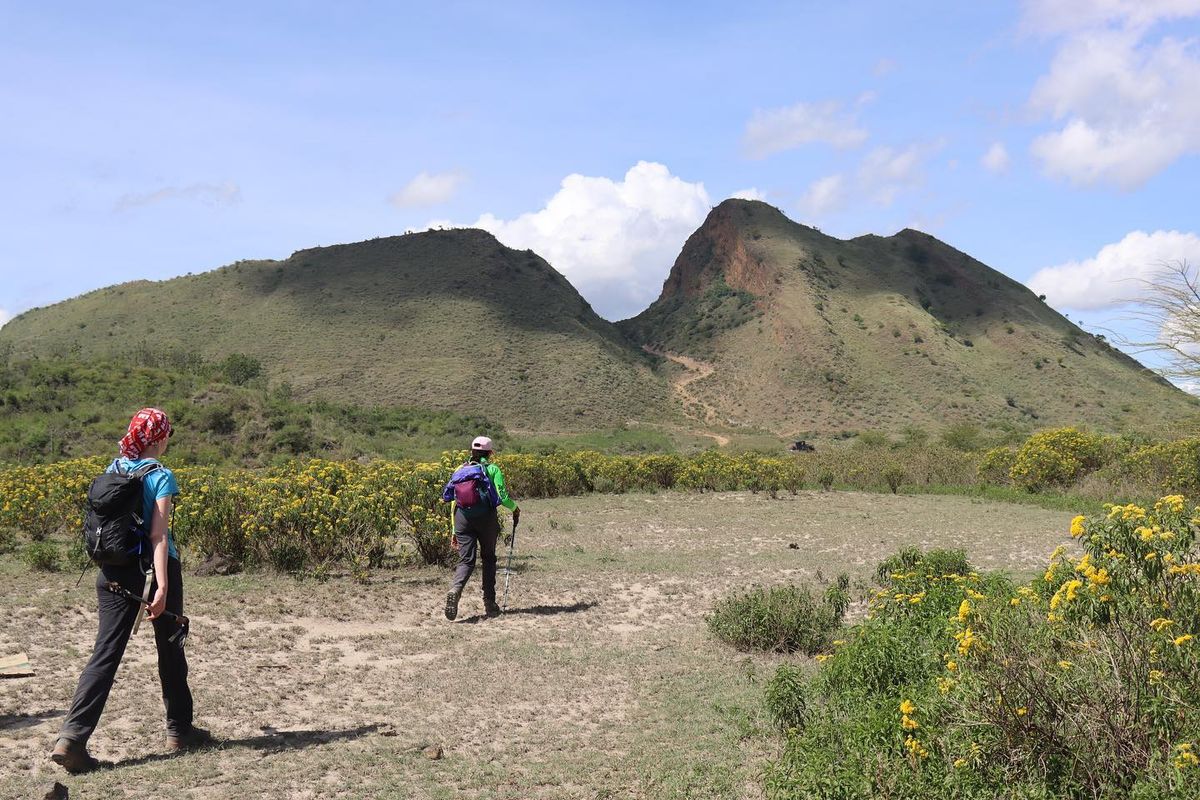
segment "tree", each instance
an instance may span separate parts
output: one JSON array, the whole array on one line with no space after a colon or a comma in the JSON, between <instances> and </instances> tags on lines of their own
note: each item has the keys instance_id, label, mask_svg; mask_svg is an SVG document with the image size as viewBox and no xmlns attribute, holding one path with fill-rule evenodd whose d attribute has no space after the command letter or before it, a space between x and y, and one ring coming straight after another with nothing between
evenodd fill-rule
<instances>
[{"instance_id":1,"label":"tree","mask_svg":"<svg viewBox=\"0 0 1200 800\"><path fill-rule=\"evenodd\" d=\"M1120 343L1136 353L1158 353L1167 362L1157 370L1166 377L1200 378L1200 270L1183 260L1164 264L1152 279L1143 281L1144 292L1137 309L1128 313L1129 319L1135 322L1141 330L1134 336L1120 336Z\"/></svg>"}]
</instances>

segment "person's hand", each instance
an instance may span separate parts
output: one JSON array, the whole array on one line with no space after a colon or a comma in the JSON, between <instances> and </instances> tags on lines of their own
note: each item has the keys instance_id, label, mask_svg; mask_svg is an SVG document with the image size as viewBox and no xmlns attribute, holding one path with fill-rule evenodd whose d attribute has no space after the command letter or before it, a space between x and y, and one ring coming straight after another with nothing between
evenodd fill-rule
<instances>
[{"instance_id":1,"label":"person's hand","mask_svg":"<svg viewBox=\"0 0 1200 800\"><path fill-rule=\"evenodd\" d=\"M457 550L458 548L458 541L456 536L452 534L452 537L450 541L450 545L452 549Z\"/></svg>"},{"instance_id":2,"label":"person's hand","mask_svg":"<svg viewBox=\"0 0 1200 800\"><path fill-rule=\"evenodd\" d=\"M520 515L520 508L518 507L513 510L512 514L514 527L519 523Z\"/></svg>"},{"instance_id":3,"label":"person's hand","mask_svg":"<svg viewBox=\"0 0 1200 800\"><path fill-rule=\"evenodd\" d=\"M150 620L156 619L164 612L166 603L166 591L162 588L158 588L155 593L153 598L147 608Z\"/></svg>"}]
</instances>

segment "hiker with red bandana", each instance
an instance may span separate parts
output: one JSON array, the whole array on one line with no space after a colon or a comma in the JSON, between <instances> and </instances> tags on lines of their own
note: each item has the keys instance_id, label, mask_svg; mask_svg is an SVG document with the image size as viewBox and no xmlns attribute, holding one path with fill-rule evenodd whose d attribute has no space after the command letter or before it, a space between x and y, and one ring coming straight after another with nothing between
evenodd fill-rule
<instances>
[{"instance_id":1,"label":"hiker with red bandana","mask_svg":"<svg viewBox=\"0 0 1200 800\"><path fill-rule=\"evenodd\" d=\"M139 515L147 538L140 555L127 565L102 564L97 581L99 628L93 653L83 672L51 758L71 773L86 772L100 765L87 751L87 742L97 726L127 644L142 607L104 588L113 581L135 596L146 598L148 618L153 621L162 694L166 709L167 749L183 750L210 741L208 732L193 725L193 702L187 680L188 668L180 637L172 638L178 625L163 613L183 614L183 586L179 556L170 529L173 500L180 493L174 473L159 462L174 431L166 414L157 408L143 408L133 418L119 444L120 455L105 472L141 476L142 501Z\"/></svg>"}]
</instances>

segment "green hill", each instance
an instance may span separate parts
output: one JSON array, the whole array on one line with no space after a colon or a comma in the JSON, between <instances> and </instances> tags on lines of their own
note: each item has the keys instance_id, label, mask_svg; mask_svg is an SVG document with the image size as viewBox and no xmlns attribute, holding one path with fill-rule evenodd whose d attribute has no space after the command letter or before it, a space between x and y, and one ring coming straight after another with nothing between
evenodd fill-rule
<instances>
[{"instance_id":1,"label":"green hill","mask_svg":"<svg viewBox=\"0 0 1200 800\"><path fill-rule=\"evenodd\" d=\"M844 242L789 220L774 207L755 201L729 200L716 207L684 246L658 298L646 311L617 325L636 343L692 363L684 391L696 411L731 428L752 424L790 437L869 429L898 431L910 426L936 430L957 423L1019 430L1076 423L1108 430L1168 430L1198 409L1195 400L1051 309L1024 286L926 234L907 229L891 237L865 236Z\"/></svg>"},{"instance_id":2,"label":"green hill","mask_svg":"<svg viewBox=\"0 0 1200 800\"><path fill-rule=\"evenodd\" d=\"M652 371L650 359L593 310L560 274L533 252L508 249L482 230L435 231L299 251L284 261L244 261L206 273L157 282L139 281L102 289L52 306L25 312L0 330L0 345L15 359L52 355L80 359L111 358L131 360L141 352L189 354L214 362L236 353L259 360L271 381L288 383L295 398L361 406L405 406L484 415L514 430L559 432L616 428L631 420L656 420L668 415L669 389Z\"/></svg>"},{"instance_id":3,"label":"green hill","mask_svg":"<svg viewBox=\"0 0 1200 800\"><path fill-rule=\"evenodd\" d=\"M858 431L943 430L958 423L1014 435L1053 425L1083 425L1110 431L1169 432L1197 413L1196 401L1052 310L1022 285L928 235L906 229L891 237L865 236L844 242L792 221L764 202L729 200L716 207L683 247L657 300L642 314L615 325L600 318L562 275L531 251L514 251L480 230L433 231L297 252L284 261L242 261L201 275L117 285L21 315L0 330L0 367L42 358L84 367L102 360L119 364L259 362L264 390L287 399L293 416L278 414L266 402L238 400L271 434L246 430L243 460L257 448L295 450L290 441L366 453L401 448L401 441L371 443L372 429L410 424L368 416L357 420L364 439L350 443L333 430L337 417L357 409L404 409L451 414L419 420L419 429L457 431L483 417L533 448L569 441L643 450L651 440L691 448L699 441L771 448L783 437L835 437ZM184 398L201 410L212 396L202 370L189 378ZM295 428L305 413L313 418L307 434Z\"/></svg>"},{"instance_id":4,"label":"green hill","mask_svg":"<svg viewBox=\"0 0 1200 800\"><path fill-rule=\"evenodd\" d=\"M258 466L283 458L312 455L338 459L369 458L435 458L445 449L459 449L480 431L487 431L506 451L513 443L501 426L492 420L419 408L354 406L321 401L303 402L290 397L285 386L268 387L255 373L255 362L237 357L219 364L145 354L138 360L94 360L86 362L50 357L0 363L0 462L39 463L86 456L112 457L130 416L144 404L166 409L178 433L171 441L172 463Z\"/></svg>"}]
</instances>

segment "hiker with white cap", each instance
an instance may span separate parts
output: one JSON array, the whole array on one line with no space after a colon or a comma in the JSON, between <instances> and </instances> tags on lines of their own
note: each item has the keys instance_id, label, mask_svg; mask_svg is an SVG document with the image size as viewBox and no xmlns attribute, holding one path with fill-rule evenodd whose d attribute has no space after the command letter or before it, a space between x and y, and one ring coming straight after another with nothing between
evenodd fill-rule
<instances>
[{"instance_id":1,"label":"hiker with white cap","mask_svg":"<svg viewBox=\"0 0 1200 800\"><path fill-rule=\"evenodd\" d=\"M443 501L454 502L453 545L457 547L459 558L450 590L446 596L445 615L448 620L456 619L460 599L465 586L474 569L477 556L481 556L483 564L482 589L485 611L489 617L499 615L500 608L496 601L496 546L500 528L497 510L500 505L512 511L514 527L520 519L520 509L508 494L505 479L499 467L490 462L496 448L488 436L478 436L472 441L470 459L457 469L443 490Z\"/></svg>"}]
</instances>

